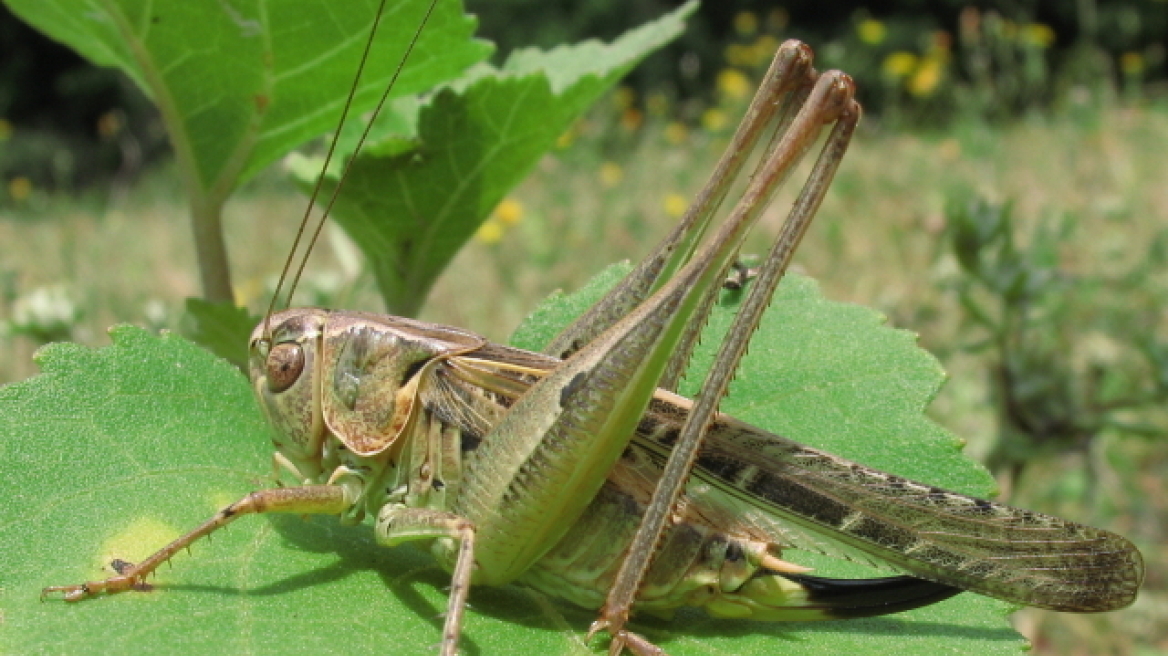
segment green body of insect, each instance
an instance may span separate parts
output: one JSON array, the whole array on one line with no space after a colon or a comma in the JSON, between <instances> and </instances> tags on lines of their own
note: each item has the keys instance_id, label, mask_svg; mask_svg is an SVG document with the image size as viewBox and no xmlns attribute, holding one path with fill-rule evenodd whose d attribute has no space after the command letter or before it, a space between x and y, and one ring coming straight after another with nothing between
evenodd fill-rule
<instances>
[{"instance_id":1,"label":"green body of insect","mask_svg":"<svg viewBox=\"0 0 1168 656\"><path fill-rule=\"evenodd\" d=\"M674 232L616 288L540 355L491 344L471 332L391 317L319 310L288 310L268 317L251 336L251 370L254 388L278 433L276 461L302 485L255 492L149 558L108 581L56 588L69 599L131 588L173 553L244 513L270 512L335 514L352 523L371 515L380 543L424 542L453 577L442 652L454 654L469 586L518 582L602 612L592 631L610 631L613 649L652 655L661 651L623 626L632 609L666 614L680 606L700 606L717 616L781 620L829 619L898 612L969 590L1023 604L1085 613L1130 605L1144 576L1140 554L1127 540L1108 532L938 489L862 467L722 416L715 411L754 329L835 171L859 116L849 78L837 72L815 73L806 46L786 43L709 185ZM701 392L692 402L671 392L744 236L779 185L828 126L834 126L774 248L759 270ZM889 564L906 575L853 583L812 577L783 559L785 549L827 542L839 544L838 551ZM748 154L773 121L781 135L769 144L740 202L706 244L701 239Z\"/></svg>"}]
</instances>

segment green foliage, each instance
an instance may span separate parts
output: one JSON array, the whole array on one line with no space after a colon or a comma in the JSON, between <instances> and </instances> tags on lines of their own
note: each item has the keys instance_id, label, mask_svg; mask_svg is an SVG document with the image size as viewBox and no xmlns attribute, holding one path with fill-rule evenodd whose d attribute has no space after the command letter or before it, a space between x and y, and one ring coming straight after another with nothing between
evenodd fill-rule
<instances>
[{"instance_id":1,"label":"green foliage","mask_svg":"<svg viewBox=\"0 0 1168 656\"><path fill-rule=\"evenodd\" d=\"M745 70L765 66L778 41L794 37L813 44L824 67L839 68L855 77L866 112L911 128L973 116L979 119L1008 120L1032 111L1112 97L1118 86L1134 101L1159 92L1152 84L1164 78L1168 10L1162 0L1128 0L1121 2L1038 0L973 3L963 0L834 3L830 12L817 2L798 0L770 4L747 0L704 3L695 19L696 28L688 31L665 57L655 58L639 69L631 84L644 94L675 94L685 101L707 95L727 65ZM482 33L496 41L504 53L519 44L552 43L586 34L613 33L654 9L656 1L566 0L552 4L535 0L467 0L471 10L482 14Z\"/></svg>"},{"instance_id":2,"label":"green foliage","mask_svg":"<svg viewBox=\"0 0 1168 656\"><path fill-rule=\"evenodd\" d=\"M1104 431L1112 428L1124 433L1163 437L1164 429L1146 421L1143 411L1159 408L1168 397L1168 346L1156 332L1156 318L1162 305L1153 298L1145 308L1132 303L1150 271L1161 265L1168 232L1152 243L1146 257L1137 257L1132 270L1108 276L1070 276L1059 267L1060 245L1076 227L1071 217L1040 223L1029 235L1021 235L1010 205L994 205L980 198L951 203L947 211L948 244L963 273L951 284L965 313L963 321L976 335L967 348L989 353L989 375L999 418L999 437L987 461L996 472L1018 476L1032 460L1073 451L1087 452Z\"/></svg>"},{"instance_id":3,"label":"green foliage","mask_svg":"<svg viewBox=\"0 0 1168 656\"><path fill-rule=\"evenodd\" d=\"M248 337L253 330L263 318L251 314L246 308L238 307L231 303L212 303L196 298L187 298L185 305L184 327L183 334L246 373L248 366L249 352Z\"/></svg>"},{"instance_id":4,"label":"green foliage","mask_svg":"<svg viewBox=\"0 0 1168 656\"><path fill-rule=\"evenodd\" d=\"M236 186L292 149L333 127L348 91L377 2L366 0L341 12L328 0L304 0L274 12L257 0L230 5L185 2L143 3L130 0L90 4L82 10L67 0L10 0L9 5L25 20L100 65L119 68L156 102L165 123L190 202L205 296L211 301L230 301L232 293L220 223L221 207ZM475 21L463 15L457 3L440 3L412 58L415 65L402 75L392 92L398 97L417 93L449 80L490 53L490 45L470 38ZM375 50L351 109L357 115L370 109L391 77L430 0L404 0L387 11Z\"/></svg>"},{"instance_id":5,"label":"green foliage","mask_svg":"<svg viewBox=\"0 0 1168 656\"><path fill-rule=\"evenodd\" d=\"M463 15L457 2L440 2L393 87L386 115L354 164L336 208L336 219L365 251L391 313L415 315L435 279L493 209L567 129L601 95L647 54L678 35L695 5L687 5L607 46L592 42L547 51L517 51L500 70L483 64L463 73L490 53L490 45L472 38L474 19ZM190 200L205 294L209 303L229 303L232 294L219 218L222 205L237 185L299 145L333 127L358 65L361 43L377 3L348 7L332 20L333 5L315 0L273 11L254 1L229 10L217 5L174 3L140 6L128 0L100 6L84 21L61 2L34 3L15 0L14 6L27 20L97 63L120 68L156 101L166 124ZM392 76L430 0L402 0L387 9L349 112L358 117L369 110ZM241 345L250 331L239 321L215 321L219 335L206 344L222 354L233 339L221 330L233 325ZM362 121L351 121L340 139L340 154L351 155ZM313 186L317 174L302 159L294 169L306 188ZM206 305L193 305L190 323L207 324ZM337 185L335 175L325 183L326 198ZM191 332L198 340L211 335L204 328Z\"/></svg>"},{"instance_id":6,"label":"green foliage","mask_svg":"<svg viewBox=\"0 0 1168 656\"><path fill-rule=\"evenodd\" d=\"M376 546L368 526L340 527L333 518L245 517L158 572L150 592L133 592L71 604L37 600L41 587L106 577L113 558L136 561L248 491L266 485L269 460L268 431L240 372L177 336L154 337L136 328L114 329L114 346L93 350L73 345L53 345L37 357L44 374L0 390L0 427L5 453L20 460L0 482L9 510L0 526L1 576L5 582L0 649L8 653L88 653L97 648L142 653L319 653L343 644L348 651L422 653L437 641L448 579L419 549ZM866 463L968 492L985 493L992 483L982 470L958 455L957 440L920 415L942 378L936 362L914 346L912 335L880 326L883 318L869 310L824 301L808 280L794 279L784 284L762 335L727 405L751 420ZM715 621L693 613L673 621L645 620L634 625L674 654L769 654L781 643L798 642L801 653L934 654L943 651L1012 655L1023 642L1006 624L1004 603L964 594L935 606L887 618L810 625ZM463 648L472 653L594 653L578 641L593 615L514 587L474 590ZM823 574L871 576L873 572L855 564L814 560L800 553L792 558L821 566ZM559 306L539 310L547 322L563 324L573 311Z\"/></svg>"},{"instance_id":7,"label":"green foliage","mask_svg":"<svg viewBox=\"0 0 1168 656\"><path fill-rule=\"evenodd\" d=\"M575 120L644 56L681 33L684 18L696 7L691 3L606 45L594 41L544 52L532 49L514 52L500 70L482 65L421 104L406 101L391 108L380 134L355 158L333 214L364 252L373 269L389 313L415 316L435 279L509 191L518 184ZM314 183L319 164L298 165L300 183L307 189ZM323 187L325 198L333 193L339 173L334 171Z\"/></svg>"},{"instance_id":8,"label":"green foliage","mask_svg":"<svg viewBox=\"0 0 1168 656\"><path fill-rule=\"evenodd\" d=\"M586 109L648 53L682 32L682 21L696 6L687 5L607 46L593 42L548 51L518 50L500 70L483 65L463 73L490 52L487 43L472 39L473 20L462 14L457 2L440 2L392 90L388 111L354 165L335 215L366 253L391 313L416 314L434 280L497 204ZM271 13L256 1L239 8L195 4L142 8L127 1L94 9L101 20L84 20L59 2L14 5L26 19L100 64L117 66L154 99L165 118L192 207L204 286L209 301L230 301L230 283L220 229L220 209L233 188L285 153L333 127L359 60L361 41L376 5L363 12L349 6L335 21L319 19L332 13L333 6L312 0ZM405 0L388 9L349 114L356 117L368 111L390 78L430 0ZM361 121L356 119L341 136L340 154L352 154ZM309 189L317 176L301 160L295 170ZM444 89L419 101L417 94L440 86ZM338 175L325 183L325 195L333 193Z\"/></svg>"}]
</instances>

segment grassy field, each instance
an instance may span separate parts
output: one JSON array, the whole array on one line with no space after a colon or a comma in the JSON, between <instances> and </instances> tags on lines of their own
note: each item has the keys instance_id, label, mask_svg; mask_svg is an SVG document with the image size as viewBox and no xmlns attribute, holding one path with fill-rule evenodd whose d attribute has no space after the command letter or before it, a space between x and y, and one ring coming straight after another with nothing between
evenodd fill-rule
<instances>
[{"instance_id":1,"label":"grassy field","mask_svg":"<svg viewBox=\"0 0 1168 656\"><path fill-rule=\"evenodd\" d=\"M933 416L969 441L971 453L983 455L997 428L983 358L960 349L967 342L955 295L946 289L957 268L941 244L947 203L977 194L995 201L1013 201L1017 219L1027 225L1050 217L1071 216L1076 230L1058 247L1061 269L1075 276L1106 278L1133 269L1168 226L1168 154L1168 111L1141 108L1110 108L1054 118L1025 119L1005 128L964 122L949 132L922 135L883 131L871 121L861 131L797 259L798 267L820 281L828 297L877 307L896 325L920 332L922 344L940 356L953 378L931 409ZM676 217L680 201L696 193L727 135L653 120L638 129L623 128L617 114L601 109L576 132L574 144L545 159L486 230L464 250L436 286L421 319L467 327L501 341L539 299L556 289L574 289L609 262L640 257ZM104 329L117 321L176 328L183 298L199 292L179 185L170 172L160 169L128 189L69 198L33 194L22 206L0 209L0 321L11 320L37 289L56 288L68 301L72 338L91 345L105 344ZM1087 507L1043 493L1045 482L1084 470L1079 458L1051 458L1034 465L1014 499L1116 530L1138 542L1148 562L1148 582L1137 605L1119 613L1094 617L1067 617L1033 611L1018 614L1019 628L1035 639L1039 653L1144 654L1168 650L1168 559L1159 548L1168 536L1167 447L1111 431L1100 441L1109 474L1097 490L1108 502ZM238 297L259 312L305 201L273 172L246 188L228 207L227 227ZM310 264L307 299L355 309L380 310L368 276L356 275L351 248L323 246ZM0 383L35 374L30 358L37 341L23 336L0 337ZM1109 303L1163 306L1168 270L1152 270L1139 290ZM1165 338L1167 321L1161 310L1141 332ZM760 234L747 250L763 251L767 237ZM767 227L773 235L782 213L775 209Z\"/></svg>"}]
</instances>

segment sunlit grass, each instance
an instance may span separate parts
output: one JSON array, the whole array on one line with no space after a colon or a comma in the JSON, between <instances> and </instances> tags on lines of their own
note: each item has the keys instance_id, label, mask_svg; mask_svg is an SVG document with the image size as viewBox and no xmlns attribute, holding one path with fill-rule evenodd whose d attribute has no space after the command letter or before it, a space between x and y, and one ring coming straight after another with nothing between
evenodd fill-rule
<instances>
[{"instance_id":1,"label":"sunlit grass","mask_svg":"<svg viewBox=\"0 0 1168 656\"><path fill-rule=\"evenodd\" d=\"M1126 269L1168 225L1167 167L1168 113L1140 108L1110 108L1074 116L1025 120L1000 129L968 121L943 134L882 133L871 121L862 128L798 257L798 267L820 280L828 297L874 306L888 314L895 325L920 332L923 343L943 358L954 379L931 409L934 415L968 441L976 455L996 423L985 383L984 362L957 349L963 342L955 299L941 285L952 270L940 256L945 202L975 192L996 200L1012 199L1021 221L1070 213L1079 227L1062 249L1066 269L1082 275ZM466 327L502 341L539 299L557 288L574 289L611 261L639 258L665 231L700 187L726 139L728 128L706 129L652 110L630 121L631 99L618 97L612 106L574 128L556 155L545 159L531 177L497 209L489 231L472 240L437 284L421 318ZM172 172L155 171L130 189L69 199L31 190L0 213L0 321L11 319L17 301L43 289L65 289L79 316L73 338L89 344L104 344L103 330L117 321L176 327L183 297L199 293L185 211ZM1108 483L1115 507L1098 509L1101 517L1140 542L1149 561L1150 583L1135 609L1088 619L1028 613L1023 621L1049 653L1134 652L1134 645L1153 645L1167 638L1162 622L1168 560L1158 547L1165 535L1164 448L1136 442L1111 457L1124 480ZM226 222L237 291L259 312L305 200L273 174L265 175L228 205ZM32 339L0 336L0 382L32 375ZM344 248L324 244L308 267L310 278L343 273ZM332 302L353 309L380 310L367 275ZM761 253L783 216L774 208L746 250ZM1043 498L1045 508L1081 517L1084 511ZM1168 274L1148 280L1149 290L1164 289ZM737 89L740 81L728 77L727 89Z\"/></svg>"}]
</instances>

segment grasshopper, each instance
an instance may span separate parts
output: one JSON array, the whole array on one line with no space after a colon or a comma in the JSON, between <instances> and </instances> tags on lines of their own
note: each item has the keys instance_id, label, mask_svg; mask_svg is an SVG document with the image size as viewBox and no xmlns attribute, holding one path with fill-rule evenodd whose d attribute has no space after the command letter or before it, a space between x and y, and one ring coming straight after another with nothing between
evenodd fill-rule
<instances>
[{"instance_id":1,"label":"grasshopper","mask_svg":"<svg viewBox=\"0 0 1168 656\"><path fill-rule=\"evenodd\" d=\"M618 285L539 354L496 344L463 329L368 313L302 308L270 313L250 336L250 373L254 391L275 430L275 463L301 484L253 492L138 564L117 563L118 574L105 580L44 589L70 601L143 587L145 577L188 545L248 513L334 514L347 524L371 517L380 544L425 543L452 580L440 652L455 655L470 587L516 582L600 612L588 634L610 633L610 653L661 654L660 648L625 627L633 611L664 613L685 606L701 607L714 616L780 621L850 618L894 613L939 601L966 590L1025 605L1074 612L1104 612L1132 604L1143 578L1142 556L1128 540L1106 531L917 483L818 451L720 414L717 408L757 325L833 178L861 114L850 77L838 71L817 72L805 44L784 42L743 120L710 180L675 229ZM822 147L771 251L762 262L699 394L690 401L674 391L721 285L736 262L743 239L776 191L826 131ZM888 564L902 575L853 582L817 577L785 557L796 546L828 539L843 551ZM717 227L718 209L757 146L764 151L739 201Z\"/></svg>"}]
</instances>

